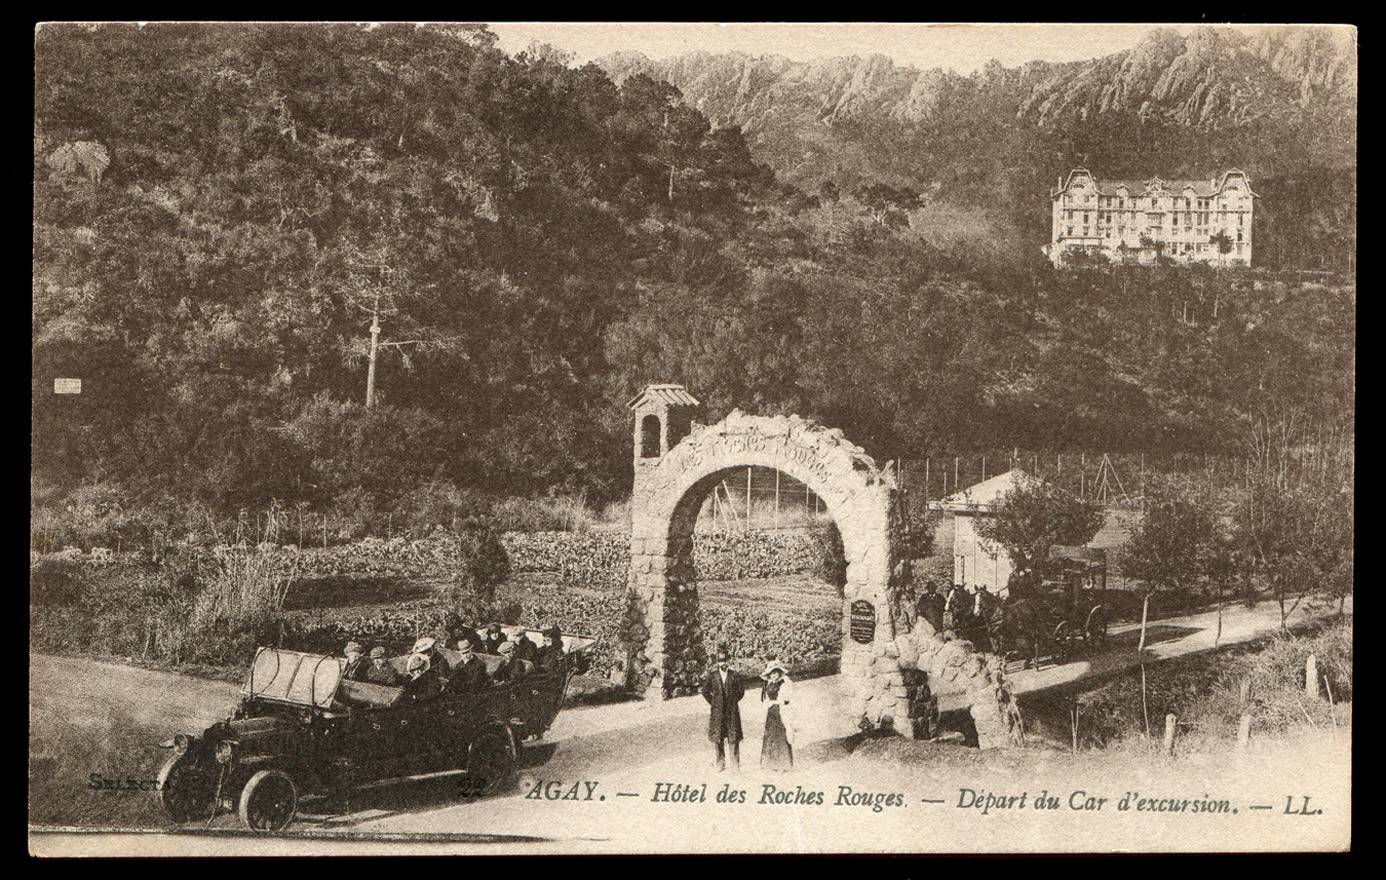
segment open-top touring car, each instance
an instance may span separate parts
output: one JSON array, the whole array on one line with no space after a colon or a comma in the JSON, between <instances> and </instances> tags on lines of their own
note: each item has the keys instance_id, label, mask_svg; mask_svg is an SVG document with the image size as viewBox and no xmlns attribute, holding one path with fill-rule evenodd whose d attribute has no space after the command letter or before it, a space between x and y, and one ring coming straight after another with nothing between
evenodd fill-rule
<instances>
[{"instance_id":1,"label":"open-top touring car","mask_svg":"<svg viewBox=\"0 0 1386 880\"><path fill-rule=\"evenodd\" d=\"M180 734L163 744L174 752L160 772L158 790L165 813L176 823L208 821L223 808L237 811L244 825L258 831L280 831L295 817L300 795L342 795L367 782L451 770L464 772L468 798L500 792L515 780L523 741L540 736L554 723L569 682L594 639L564 634L561 659L521 677L488 685L472 693L412 694L407 687L393 687L343 678L343 658L267 647L258 648L234 713L197 735ZM477 653L490 674L504 661L499 657ZM387 660L401 675L406 671L408 653ZM456 652L436 649L452 665L461 659Z\"/></svg>"}]
</instances>

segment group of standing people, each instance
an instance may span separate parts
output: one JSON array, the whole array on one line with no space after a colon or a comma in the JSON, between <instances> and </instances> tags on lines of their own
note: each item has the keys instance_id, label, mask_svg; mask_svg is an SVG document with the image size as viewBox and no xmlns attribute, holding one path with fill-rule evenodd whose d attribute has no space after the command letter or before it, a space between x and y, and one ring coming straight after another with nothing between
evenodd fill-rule
<instances>
[{"instance_id":1,"label":"group of standing people","mask_svg":"<svg viewBox=\"0 0 1386 880\"><path fill-rule=\"evenodd\" d=\"M743 736L739 705L747 690L747 681L741 674L730 668L730 651L724 647L717 650L715 667L705 677L701 691L710 708L708 735L716 750L716 766L724 771L729 754L734 770L740 767L739 746ZM794 728L791 710L792 683L784 666L772 658L761 675L761 703L765 711L765 722L760 765L768 769L786 771L792 769Z\"/></svg>"}]
</instances>

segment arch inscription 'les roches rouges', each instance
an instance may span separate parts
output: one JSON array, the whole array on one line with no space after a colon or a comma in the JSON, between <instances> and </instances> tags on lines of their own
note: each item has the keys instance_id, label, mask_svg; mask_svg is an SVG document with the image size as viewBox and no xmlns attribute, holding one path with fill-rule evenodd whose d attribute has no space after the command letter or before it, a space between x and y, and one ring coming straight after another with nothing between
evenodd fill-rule
<instances>
[{"instance_id":1,"label":"arch inscription 'les roches rouges'","mask_svg":"<svg viewBox=\"0 0 1386 880\"><path fill-rule=\"evenodd\" d=\"M681 385L650 385L630 403L634 413L634 485L632 499L631 563L626 616L621 632L629 683L653 699L695 694L707 666L699 618L697 586L692 561L694 525L703 502L727 472L757 466L775 469L804 483L822 499L841 534L848 566L843 598L841 685L844 712L852 722L890 728L906 736L928 735L939 693L967 694L981 745L1005 745L1019 720L995 659L975 652L967 641L945 641L926 621L913 616L908 570L897 553L904 527L901 495L891 474L836 431L798 417L756 417L736 411L716 425L704 426L691 421L698 403Z\"/></svg>"}]
</instances>

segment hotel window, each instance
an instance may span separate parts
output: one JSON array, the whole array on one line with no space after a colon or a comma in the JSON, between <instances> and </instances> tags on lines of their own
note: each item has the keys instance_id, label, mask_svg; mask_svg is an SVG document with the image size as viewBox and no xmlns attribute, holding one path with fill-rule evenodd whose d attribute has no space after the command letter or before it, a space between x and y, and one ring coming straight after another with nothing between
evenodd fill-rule
<instances>
[{"instance_id":1,"label":"hotel window","mask_svg":"<svg viewBox=\"0 0 1386 880\"><path fill-rule=\"evenodd\" d=\"M1073 226L1068 226L1067 229L1067 236L1073 236L1073 232L1074 228Z\"/></svg>"}]
</instances>

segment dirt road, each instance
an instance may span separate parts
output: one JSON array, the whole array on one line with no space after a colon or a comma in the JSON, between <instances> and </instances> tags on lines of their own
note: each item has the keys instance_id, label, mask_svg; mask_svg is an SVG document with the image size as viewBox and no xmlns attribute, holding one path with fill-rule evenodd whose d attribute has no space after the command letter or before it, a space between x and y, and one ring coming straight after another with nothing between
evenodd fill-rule
<instances>
[{"instance_id":1,"label":"dirt road","mask_svg":"<svg viewBox=\"0 0 1386 880\"><path fill-rule=\"evenodd\" d=\"M757 769L763 716L756 691L750 692L741 706L748 738L741 747L745 769L740 775L715 773L705 732L706 707L699 697L564 709L544 743L528 748L521 786L514 794L477 804L457 803L455 777L439 776L381 786L360 793L349 816L305 815L295 827L308 832L430 833L495 835L494 841L514 840L513 835L565 842L559 848L699 850L701 831L678 824L648 823L656 782L690 785L713 802L725 781L737 781L735 788L761 793L763 785L836 791L838 785L898 785L898 778L851 760L821 763L803 759L790 777ZM70 824L162 826L151 795L138 793L120 800L85 784L93 771L116 776L154 772L164 755L150 744L179 731L199 730L225 714L235 700L235 685L80 659L30 655L31 748L59 752L46 772L73 799L61 815L79 817ZM766 843L758 834L791 835L768 843L771 848L795 849L798 834L831 834L835 812L797 805L745 813L743 818L797 815L789 825L721 824L744 807L725 805L709 815L732 848L755 848ZM832 676L798 683L800 728L795 743L801 757L832 751L822 743L852 733L851 723L837 712L838 677ZM1115 629L1105 654L1042 670L1013 673L1012 685L1023 694L1119 671L1137 663L1133 628ZM1148 632L1147 660L1161 660L1213 648L1216 613L1164 620ZM1244 641L1273 633L1279 626L1279 610L1267 602L1255 609L1234 608L1224 615L1220 645ZM706 811L706 804L669 804L669 818ZM546 851L550 845L526 839L526 851ZM897 824L868 809L870 821ZM1301 610L1293 622L1306 623L1312 615ZM33 811L34 821L61 821ZM234 828L228 816L213 827Z\"/></svg>"}]
</instances>

